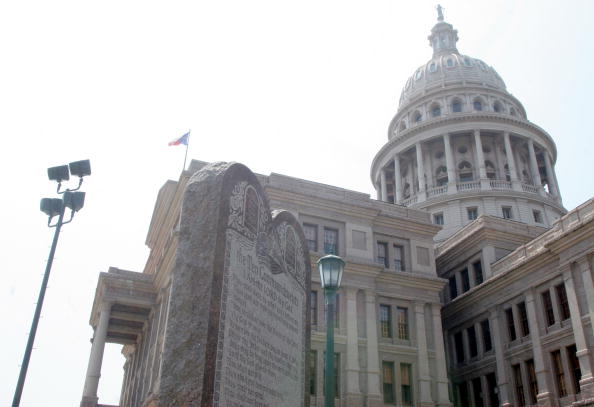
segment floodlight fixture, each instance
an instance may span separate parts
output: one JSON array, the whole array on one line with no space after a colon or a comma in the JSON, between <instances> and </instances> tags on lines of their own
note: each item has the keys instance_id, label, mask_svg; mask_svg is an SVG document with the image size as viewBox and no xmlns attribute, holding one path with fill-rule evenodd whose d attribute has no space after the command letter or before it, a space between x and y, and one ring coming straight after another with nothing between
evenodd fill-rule
<instances>
[{"instance_id":1,"label":"floodlight fixture","mask_svg":"<svg viewBox=\"0 0 594 407\"><path fill-rule=\"evenodd\" d=\"M76 192L66 191L64 194L64 206L70 209L75 212L77 212L83 208L84 204L85 196L85 192L77 191Z\"/></svg>"},{"instance_id":2,"label":"floodlight fixture","mask_svg":"<svg viewBox=\"0 0 594 407\"><path fill-rule=\"evenodd\" d=\"M56 182L60 183L63 181L68 181L69 179L69 170L67 165L61 165L63 166L50 167L47 171L49 180L54 181L58 181Z\"/></svg>"},{"instance_id":3,"label":"floodlight fixture","mask_svg":"<svg viewBox=\"0 0 594 407\"><path fill-rule=\"evenodd\" d=\"M55 198L42 198L40 204L40 210L44 213L51 218L58 215L62 212L63 207L63 203L61 199Z\"/></svg>"},{"instance_id":4,"label":"floodlight fixture","mask_svg":"<svg viewBox=\"0 0 594 407\"><path fill-rule=\"evenodd\" d=\"M91 175L91 171L90 160L81 160L79 161L71 162L69 165L70 172L72 176L77 176L81 178L85 176Z\"/></svg>"}]
</instances>

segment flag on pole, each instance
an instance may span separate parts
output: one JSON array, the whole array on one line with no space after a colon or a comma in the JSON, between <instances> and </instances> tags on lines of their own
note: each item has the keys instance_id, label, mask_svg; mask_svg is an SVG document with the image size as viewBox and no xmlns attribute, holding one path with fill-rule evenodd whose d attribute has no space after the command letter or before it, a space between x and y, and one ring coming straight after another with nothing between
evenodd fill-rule
<instances>
[{"instance_id":1,"label":"flag on pole","mask_svg":"<svg viewBox=\"0 0 594 407\"><path fill-rule=\"evenodd\" d=\"M168 143L168 146L174 146L183 144L184 145L188 146L189 142L189 140L190 132L187 132L187 133L180 137L175 139Z\"/></svg>"}]
</instances>

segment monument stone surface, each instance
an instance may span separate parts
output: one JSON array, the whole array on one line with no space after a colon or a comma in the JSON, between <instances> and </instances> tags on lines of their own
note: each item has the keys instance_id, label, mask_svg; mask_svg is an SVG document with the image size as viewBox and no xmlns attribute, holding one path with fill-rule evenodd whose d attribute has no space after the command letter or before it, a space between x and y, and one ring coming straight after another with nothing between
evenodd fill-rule
<instances>
[{"instance_id":1,"label":"monument stone surface","mask_svg":"<svg viewBox=\"0 0 594 407\"><path fill-rule=\"evenodd\" d=\"M270 211L267 197L253 173L243 165L235 163L214 163L203 168L190 179L183 200L177 254L171 281L171 293L162 363L159 405L187 407L204 406L236 407L245 406L287 407L308 405L307 386L307 357L309 353L310 322L309 299L311 276L309 254L301 226L292 214L286 211Z\"/></svg>"}]
</instances>

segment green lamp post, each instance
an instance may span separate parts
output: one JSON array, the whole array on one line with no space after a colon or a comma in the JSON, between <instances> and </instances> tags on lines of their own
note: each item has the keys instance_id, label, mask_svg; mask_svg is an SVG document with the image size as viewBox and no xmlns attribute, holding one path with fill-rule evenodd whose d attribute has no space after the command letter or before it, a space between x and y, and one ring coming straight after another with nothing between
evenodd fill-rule
<instances>
[{"instance_id":1,"label":"green lamp post","mask_svg":"<svg viewBox=\"0 0 594 407\"><path fill-rule=\"evenodd\" d=\"M317 264L320 274L321 285L324 290L327 311L326 316L327 342L326 340L325 371L325 387L324 391L325 399L324 407L334 407L335 394L334 371L334 325L336 301L336 294L339 289L345 264L343 259L334 255L326 255L318 260Z\"/></svg>"}]
</instances>

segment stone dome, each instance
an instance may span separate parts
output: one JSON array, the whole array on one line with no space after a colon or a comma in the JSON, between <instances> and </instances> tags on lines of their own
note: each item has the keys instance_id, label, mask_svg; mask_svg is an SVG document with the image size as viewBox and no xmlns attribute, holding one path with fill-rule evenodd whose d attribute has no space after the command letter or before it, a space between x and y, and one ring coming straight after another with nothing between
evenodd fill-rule
<instances>
[{"instance_id":1,"label":"stone dome","mask_svg":"<svg viewBox=\"0 0 594 407\"><path fill-rule=\"evenodd\" d=\"M428 62L417 68L406 82L400 97L400 108L419 95L425 94L433 89L462 85L463 86L474 85L502 91L506 91L505 83L494 69L481 60L460 54L455 46L458 39L457 32L452 25L442 21L444 16L440 15L439 21L433 28L431 34L428 38L433 49L433 56Z\"/></svg>"}]
</instances>

